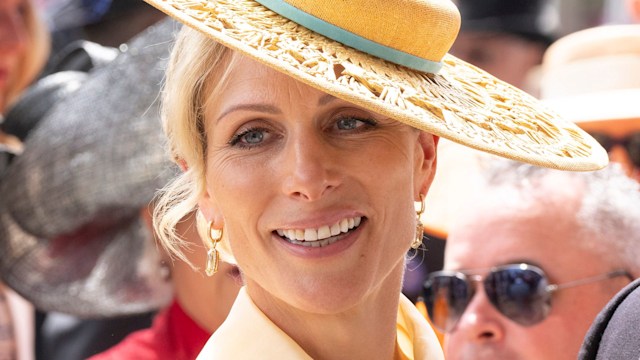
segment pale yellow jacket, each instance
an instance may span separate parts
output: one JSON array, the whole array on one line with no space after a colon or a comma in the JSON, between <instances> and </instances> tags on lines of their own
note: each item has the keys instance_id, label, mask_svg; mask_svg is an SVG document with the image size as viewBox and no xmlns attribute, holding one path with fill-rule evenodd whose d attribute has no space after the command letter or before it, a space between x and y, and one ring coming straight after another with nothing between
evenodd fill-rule
<instances>
[{"instance_id":1,"label":"pale yellow jacket","mask_svg":"<svg viewBox=\"0 0 640 360\"><path fill-rule=\"evenodd\" d=\"M242 360L269 359L312 359L302 348L280 329L255 305L246 292L245 288L242 288L226 320L216 332L212 335L199 355L197 360L224 359ZM404 359L423 360L444 360L441 347L435 334L423 316L407 298L401 295L398 313L397 334L398 346L404 354Z\"/></svg>"}]
</instances>

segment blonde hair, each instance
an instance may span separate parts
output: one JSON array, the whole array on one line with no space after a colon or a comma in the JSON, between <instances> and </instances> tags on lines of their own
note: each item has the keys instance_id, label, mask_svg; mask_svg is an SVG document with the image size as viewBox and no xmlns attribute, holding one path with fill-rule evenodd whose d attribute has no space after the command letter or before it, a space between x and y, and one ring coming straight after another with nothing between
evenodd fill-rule
<instances>
[{"instance_id":1,"label":"blonde hair","mask_svg":"<svg viewBox=\"0 0 640 360\"><path fill-rule=\"evenodd\" d=\"M16 74L13 74L4 95L4 104L0 104L4 108L0 108L3 111L16 100L19 94L32 82L42 69L47 59L50 49L50 36L47 27L40 17L32 1L32 0L25 1L26 10L24 19L28 35L28 40L27 49L20 60Z\"/></svg>"},{"instance_id":2,"label":"blonde hair","mask_svg":"<svg viewBox=\"0 0 640 360\"><path fill-rule=\"evenodd\" d=\"M154 210L154 227L163 246L169 253L188 263L182 249L188 244L176 234L176 225L186 216L197 208L198 201L205 192L205 187L207 139L205 129L204 108L224 84L237 57L233 51L226 47L185 26L178 35L168 65L162 97L162 118L164 131L168 139L168 145L173 159L185 171L158 193ZM209 241L208 226L203 216L198 216L197 220L199 233L206 245L210 246ZM223 238L223 243L216 248L221 251L222 261L233 262L228 245L228 239Z\"/></svg>"}]
</instances>

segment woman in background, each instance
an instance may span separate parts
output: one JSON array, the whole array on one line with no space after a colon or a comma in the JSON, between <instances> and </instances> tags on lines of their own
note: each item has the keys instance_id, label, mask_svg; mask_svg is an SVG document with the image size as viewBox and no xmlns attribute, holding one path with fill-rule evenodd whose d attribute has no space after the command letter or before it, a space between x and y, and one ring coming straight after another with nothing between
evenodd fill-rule
<instances>
[{"instance_id":1,"label":"woman in background","mask_svg":"<svg viewBox=\"0 0 640 360\"><path fill-rule=\"evenodd\" d=\"M2 131L2 118L9 106L29 84L33 81L44 65L49 51L49 37L48 32L44 24L38 16L35 6L30 0L3 0L0 4L0 177L2 177L8 154L18 154L22 148L21 142L15 137ZM5 359L21 358L20 359L30 358L31 347L30 340L25 339L29 329L22 330L23 327L13 323L11 319L17 317L16 312L20 312L20 319L32 318L29 305L14 295L0 282L0 329L0 358ZM22 320L21 325L29 322Z\"/></svg>"}]
</instances>

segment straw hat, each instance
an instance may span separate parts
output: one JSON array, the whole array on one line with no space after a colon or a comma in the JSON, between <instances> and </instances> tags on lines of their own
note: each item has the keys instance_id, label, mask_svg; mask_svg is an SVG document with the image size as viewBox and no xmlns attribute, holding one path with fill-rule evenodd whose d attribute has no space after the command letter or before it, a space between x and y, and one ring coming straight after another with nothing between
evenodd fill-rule
<instances>
[{"instance_id":1,"label":"straw hat","mask_svg":"<svg viewBox=\"0 0 640 360\"><path fill-rule=\"evenodd\" d=\"M558 112L566 119L577 123L586 129L606 122L616 126L610 127L624 131L629 122L640 123L640 25L613 25L592 28L576 32L559 39L546 51L542 65L541 94L546 104ZM439 159L438 174L427 196L427 206L423 221L426 231L444 238L455 221L457 212L471 194L479 189L483 181L482 174L484 168L493 160L492 156L471 151L454 143L442 142L439 145Z\"/></svg>"},{"instance_id":2,"label":"straw hat","mask_svg":"<svg viewBox=\"0 0 640 360\"><path fill-rule=\"evenodd\" d=\"M542 65L541 96L546 104L554 109L567 119L579 123L582 127L594 122L640 120L640 56L640 24L636 25L619 25L601 26L580 31L561 38L550 47L545 54Z\"/></svg>"},{"instance_id":3,"label":"straw hat","mask_svg":"<svg viewBox=\"0 0 640 360\"><path fill-rule=\"evenodd\" d=\"M172 286L161 270L159 253L149 230L139 215L142 208L146 208L157 190L167 184L177 172L166 154L157 101L176 24L169 19L163 23L149 29L128 44L128 50L104 67L95 69L77 91L66 96L49 112L28 135L23 153L11 162L0 183L0 273L6 283L40 309L94 317L121 315L149 311L169 302L173 294Z\"/></svg>"},{"instance_id":4,"label":"straw hat","mask_svg":"<svg viewBox=\"0 0 640 360\"><path fill-rule=\"evenodd\" d=\"M164 12L213 39L296 79L335 96L393 118L420 129L471 147L507 157L549 167L571 170L594 170L607 165L607 154L593 139L570 122L563 120L540 105L536 99L447 53L457 34L460 22L457 8L449 0L354 0L348 1L304 0L145 0Z\"/></svg>"}]
</instances>

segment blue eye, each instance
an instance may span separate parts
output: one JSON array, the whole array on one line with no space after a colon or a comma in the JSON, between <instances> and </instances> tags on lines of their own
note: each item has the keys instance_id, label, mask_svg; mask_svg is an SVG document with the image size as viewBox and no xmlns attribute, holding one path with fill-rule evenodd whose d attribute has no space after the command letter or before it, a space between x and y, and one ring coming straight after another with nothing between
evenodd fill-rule
<instances>
[{"instance_id":1,"label":"blue eye","mask_svg":"<svg viewBox=\"0 0 640 360\"><path fill-rule=\"evenodd\" d=\"M257 146L264 142L266 137L268 136L268 130L261 128L252 128L243 131L233 136L233 138L228 143L233 146L237 146L245 148L249 148L255 146Z\"/></svg>"},{"instance_id":2,"label":"blue eye","mask_svg":"<svg viewBox=\"0 0 640 360\"><path fill-rule=\"evenodd\" d=\"M258 130L250 130L242 135L241 138L245 143L251 144L255 144L259 143L263 140L264 136L263 132L262 132Z\"/></svg>"},{"instance_id":3,"label":"blue eye","mask_svg":"<svg viewBox=\"0 0 640 360\"><path fill-rule=\"evenodd\" d=\"M354 129L358 127L358 120L354 118L342 118L337 121L337 127L342 130L350 130Z\"/></svg>"},{"instance_id":4,"label":"blue eye","mask_svg":"<svg viewBox=\"0 0 640 360\"><path fill-rule=\"evenodd\" d=\"M340 130L352 130L365 129L362 127L368 128L376 125L375 121L371 119L364 119L351 116L340 117L336 122L336 127Z\"/></svg>"}]
</instances>

